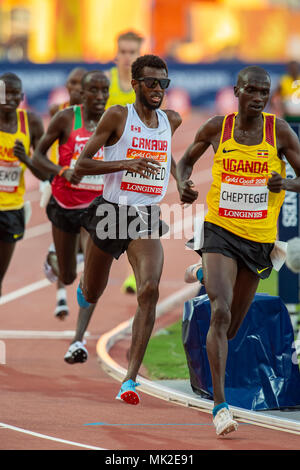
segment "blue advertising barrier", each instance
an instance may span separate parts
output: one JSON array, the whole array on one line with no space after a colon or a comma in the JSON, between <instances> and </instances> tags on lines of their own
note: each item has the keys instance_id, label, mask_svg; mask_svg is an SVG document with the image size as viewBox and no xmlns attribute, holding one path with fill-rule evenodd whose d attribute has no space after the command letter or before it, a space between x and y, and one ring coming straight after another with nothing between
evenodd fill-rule
<instances>
[{"instance_id":1,"label":"blue advertising barrier","mask_svg":"<svg viewBox=\"0 0 300 470\"><path fill-rule=\"evenodd\" d=\"M173 88L180 88L184 90L188 93L192 106L208 108L214 106L217 93L223 88L233 86L236 82L237 74L241 69L250 64L238 61L221 61L209 63L189 64L179 63L166 59L171 80L170 91ZM82 62L70 63L57 62L46 64L38 64L27 62L14 63L4 62L0 62L0 73L9 72L16 73L21 79L23 83L23 87L29 107L37 112L44 113L48 113L48 101L50 93L56 88L64 86L69 72L76 66L84 67L88 70L101 70L105 71L114 65L113 63L86 63ZM281 75L285 72L285 64L277 63L261 63L260 65L270 73L272 82L272 88L275 88Z\"/></svg>"},{"instance_id":2,"label":"blue advertising barrier","mask_svg":"<svg viewBox=\"0 0 300 470\"><path fill-rule=\"evenodd\" d=\"M294 339L293 329L288 311L279 297L275 297L264 294L256 294L251 306L235 338L229 341L225 383L226 400L230 405L256 411L260 410L277 409L300 406L300 375L296 352L293 345ZM212 383L210 369L206 349L206 338L210 322L210 303L207 295L203 295L186 302L184 308L182 330L182 337L190 375L190 380L193 391L203 397L212 399Z\"/></svg>"}]
</instances>

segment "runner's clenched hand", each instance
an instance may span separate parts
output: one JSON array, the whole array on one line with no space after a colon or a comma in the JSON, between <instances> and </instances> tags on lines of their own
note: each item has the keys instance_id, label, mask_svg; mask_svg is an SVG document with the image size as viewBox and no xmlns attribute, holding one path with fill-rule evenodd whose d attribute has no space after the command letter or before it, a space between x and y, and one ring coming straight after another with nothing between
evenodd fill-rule
<instances>
[{"instance_id":1,"label":"runner's clenched hand","mask_svg":"<svg viewBox=\"0 0 300 470\"><path fill-rule=\"evenodd\" d=\"M137 173L143 176L148 179L150 178L149 173L151 174L155 174L159 173L161 167L160 163L153 159L149 158L140 158L138 159L133 159L129 161L125 161L124 164L124 170L132 172Z\"/></svg>"}]
</instances>

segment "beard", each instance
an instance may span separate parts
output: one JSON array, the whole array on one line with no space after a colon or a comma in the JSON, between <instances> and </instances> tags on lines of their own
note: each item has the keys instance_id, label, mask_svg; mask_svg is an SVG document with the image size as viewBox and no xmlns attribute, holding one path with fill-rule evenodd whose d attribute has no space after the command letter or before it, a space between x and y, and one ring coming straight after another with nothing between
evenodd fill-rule
<instances>
[{"instance_id":1,"label":"beard","mask_svg":"<svg viewBox=\"0 0 300 470\"><path fill-rule=\"evenodd\" d=\"M139 91L139 98L142 105L143 105L150 110L155 110L157 109L161 106L162 100L161 98L160 102L151 104L147 100L141 89L141 85Z\"/></svg>"}]
</instances>

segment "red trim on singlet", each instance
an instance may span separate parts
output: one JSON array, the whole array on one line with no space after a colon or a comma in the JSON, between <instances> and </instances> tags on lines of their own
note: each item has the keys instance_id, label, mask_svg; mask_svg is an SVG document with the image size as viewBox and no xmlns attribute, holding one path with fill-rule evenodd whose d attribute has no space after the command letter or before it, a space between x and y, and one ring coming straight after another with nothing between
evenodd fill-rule
<instances>
[{"instance_id":1,"label":"red trim on singlet","mask_svg":"<svg viewBox=\"0 0 300 470\"><path fill-rule=\"evenodd\" d=\"M72 187L68 181L62 176L56 175L52 182L52 193L55 198L63 207L72 209L73 208L77 208L89 205L94 198L103 193L101 192L84 189L79 189ZM59 146L59 166L70 166L73 155L81 153L88 140L94 132L89 131L84 127L84 123L82 111L82 106L80 104L82 120L82 127L74 130L75 119L75 115L73 112L72 130L66 143Z\"/></svg>"},{"instance_id":2,"label":"red trim on singlet","mask_svg":"<svg viewBox=\"0 0 300 470\"><path fill-rule=\"evenodd\" d=\"M20 127L20 132L21 132L26 135L26 130L25 117L24 112L23 110L19 110Z\"/></svg>"},{"instance_id":3,"label":"red trim on singlet","mask_svg":"<svg viewBox=\"0 0 300 470\"><path fill-rule=\"evenodd\" d=\"M273 115L269 115L265 117L266 121L265 122L265 135L266 133L265 139L267 143L274 147L274 117Z\"/></svg>"},{"instance_id":4,"label":"red trim on singlet","mask_svg":"<svg viewBox=\"0 0 300 470\"><path fill-rule=\"evenodd\" d=\"M223 143L231 138L232 129L233 125L234 119L235 114L233 113L231 114L226 116L226 118L223 135L222 139L222 143Z\"/></svg>"}]
</instances>

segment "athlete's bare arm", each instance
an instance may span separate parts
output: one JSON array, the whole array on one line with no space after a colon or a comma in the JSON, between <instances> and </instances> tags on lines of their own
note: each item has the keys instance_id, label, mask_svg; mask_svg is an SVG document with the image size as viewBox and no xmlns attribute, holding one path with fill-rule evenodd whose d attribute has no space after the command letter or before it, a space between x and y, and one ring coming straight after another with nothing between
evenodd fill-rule
<instances>
[{"instance_id":1,"label":"athlete's bare arm","mask_svg":"<svg viewBox=\"0 0 300 470\"><path fill-rule=\"evenodd\" d=\"M111 107L104 113L97 126L96 130L87 143L83 151L80 155L77 161L74 169L76 174L81 177L85 175L103 174L116 172L126 170L138 173L148 178L147 172L156 174L160 165L158 162L151 158L132 159L132 161L121 159L117 161L99 161L93 160L93 157L101 147L113 145L118 142L124 130L127 116L127 108L117 105Z\"/></svg>"},{"instance_id":2,"label":"athlete's bare arm","mask_svg":"<svg viewBox=\"0 0 300 470\"><path fill-rule=\"evenodd\" d=\"M170 123L172 135L174 134L174 133L182 123L182 119L179 113L172 110L166 110L164 111L167 115ZM175 180L177 181L177 176L176 163L172 155L171 164L171 173Z\"/></svg>"},{"instance_id":3,"label":"athlete's bare arm","mask_svg":"<svg viewBox=\"0 0 300 470\"><path fill-rule=\"evenodd\" d=\"M300 192L300 145L299 140L295 132L294 132L286 121L276 118L276 131L278 152L279 156L285 156L287 160L295 171L296 177L295 179L287 178L282 178L277 172L272 172L272 176L268 179L268 187L271 192L280 192L281 190L285 190L295 192Z\"/></svg>"},{"instance_id":4,"label":"athlete's bare arm","mask_svg":"<svg viewBox=\"0 0 300 470\"><path fill-rule=\"evenodd\" d=\"M59 139L59 144L64 144L67 140L70 134L73 120L73 108L68 108L58 112L51 120L46 132L42 137L38 144L33 156L33 164L41 171L45 171L53 175L57 175L63 167L54 163L47 157L47 152L55 141ZM75 184L79 182L81 179L74 175L74 171L70 169L64 170L63 176L71 182Z\"/></svg>"},{"instance_id":5,"label":"athlete's bare arm","mask_svg":"<svg viewBox=\"0 0 300 470\"><path fill-rule=\"evenodd\" d=\"M24 146L22 142L17 139L14 146L14 155L27 166L30 170L38 179L42 180L46 180L49 176L47 172L38 170L33 164L33 160L30 156L26 154ZM41 118L34 113L28 111L28 123L30 135L30 147L34 150L37 146L38 143L44 132L43 124Z\"/></svg>"},{"instance_id":6,"label":"athlete's bare arm","mask_svg":"<svg viewBox=\"0 0 300 470\"><path fill-rule=\"evenodd\" d=\"M216 152L219 143L224 116L215 116L207 121L204 125L200 127L196 134L194 141L187 149L183 156L177 164L177 185L181 201L185 203L191 203L195 201L199 193L192 188L196 185L190 180L194 165L210 146L211 144Z\"/></svg>"},{"instance_id":7,"label":"athlete's bare arm","mask_svg":"<svg viewBox=\"0 0 300 470\"><path fill-rule=\"evenodd\" d=\"M59 105L57 104L52 104L49 109L49 114L52 118L59 110Z\"/></svg>"},{"instance_id":8,"label":"athlete's bare arm","mask_svg":"<svg viewBox=\"0 0 300 470\"><path fill-rule=\"evenodd\" d=\"M167 115L168 119L170 123L172 134L172 136L181 124L182 123L182 119L179 113L175 111L171 110L164 110L164 111Z\"/></svg>"}]
</instances>

